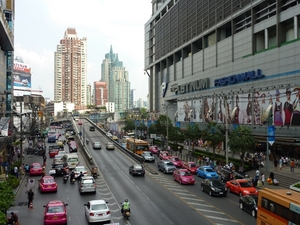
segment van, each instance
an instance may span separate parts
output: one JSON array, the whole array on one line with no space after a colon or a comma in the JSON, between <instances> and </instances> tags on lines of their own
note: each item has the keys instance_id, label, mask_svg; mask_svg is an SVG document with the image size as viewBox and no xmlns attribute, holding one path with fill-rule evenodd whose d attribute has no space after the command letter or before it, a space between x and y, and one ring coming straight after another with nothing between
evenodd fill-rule
<instances>
[{"instance_id":1,"label":"van","mask_svg":"<svg viewBox=\"0 0 300 225\"><path fill-rule=\"evenodd\" d=\"M78 154L67 154L63 156L62 159L64 163L66 163L69 169L73 169L77 166L79 165L79 159Z\"/></svg>"}]
</instances>

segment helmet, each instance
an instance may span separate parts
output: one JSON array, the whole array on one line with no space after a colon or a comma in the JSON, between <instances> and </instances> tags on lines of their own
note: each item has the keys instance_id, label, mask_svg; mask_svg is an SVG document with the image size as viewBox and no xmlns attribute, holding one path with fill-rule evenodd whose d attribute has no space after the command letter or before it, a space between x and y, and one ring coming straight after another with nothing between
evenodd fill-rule
<instances>
[{"instance_id":1,"label":"helmet","mask_svg":"<svg viewBox=\"0 0 300 225\"><path fill-rule=\"evenodd\" d=\"M128 199L125 199L125 202L128 202Z\"/></svg>"}]
</instances>

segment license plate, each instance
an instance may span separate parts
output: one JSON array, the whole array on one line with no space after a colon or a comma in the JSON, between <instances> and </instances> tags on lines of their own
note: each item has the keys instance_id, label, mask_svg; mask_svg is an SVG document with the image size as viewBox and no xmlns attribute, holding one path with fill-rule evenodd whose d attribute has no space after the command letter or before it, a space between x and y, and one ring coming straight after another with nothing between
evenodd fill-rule
<instances>
[{"instance_id":1,"label":"license plate","mask_svg":"<svg viewBox=\"0 0 300 225\"><path fill-rule=\"evenodd\" d=\"M54 216L53 219L58 219L58 217L56 216Z\"/></svg>"},{"instance_id":2,"label":"license plate","mask_svg":"<svg viewBox=\"0 0 300 225\"><path fill-rule=\"evenodd\" d=\"M61 170L61 168L58 168L58 170Z\"/></svg>"},{"instance_id":3,"label":"license plate","mask_svg":"<svg viewBox=\"0 0 300 225\"><path fill-rule=\"evenodd\" d=\"M219 194L223 194L223 192L219 192Z\"/></svg>"},{"instance_id":4,"label":"license plate","mask_svg":"<svg viewBox=\"0 0 300 225\"><path fill-rule=\"evenodd\" d=\"M138 173L138 175L141 175L141 173Z\"/></svg>"},{"instance_id":5,"label":"license plate","mask_svg":"<svg viewBox=\"0 0 300 225\"><path fill-rule=\"evenodd\" d=\"M99 214L96 216L103 216L103 214Z\"/></svg>"}]
</instances>

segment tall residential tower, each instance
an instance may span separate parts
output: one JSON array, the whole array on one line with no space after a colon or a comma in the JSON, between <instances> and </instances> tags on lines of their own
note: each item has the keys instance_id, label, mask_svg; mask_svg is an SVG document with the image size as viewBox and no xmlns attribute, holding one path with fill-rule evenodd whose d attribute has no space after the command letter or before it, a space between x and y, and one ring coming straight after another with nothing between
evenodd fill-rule
<instances>
[{"instance_id":1,"label":"tall residential tower","mask_svg":"<svg viewBox=\"0 0 300 225\"><path fill-rule=\"evenodd\" d=\"M86 108L86 104L87 93L86 89L87 85L87 39L83 38L81 39L77 37L77 33L75 28L68 28L65 33L64 37L57 46L57 50L55 53L55 77L54 83L55 93L54 100L57 102L70 102L75 104L75 109L79 110Z\"/></svg>"}]
</instances>

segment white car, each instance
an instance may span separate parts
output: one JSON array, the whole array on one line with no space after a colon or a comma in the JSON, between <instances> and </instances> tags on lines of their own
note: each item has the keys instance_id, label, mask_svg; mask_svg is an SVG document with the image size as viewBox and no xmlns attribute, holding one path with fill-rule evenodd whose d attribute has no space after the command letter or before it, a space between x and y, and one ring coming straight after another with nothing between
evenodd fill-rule
<instances>
[{"instance_id":1,"label":"white car","mask_svg":"<svg viewBox=\"0 0 300 225\"><path fill-rule=\"evenodd\" d=\"M85 166L76 166L74 169L75 179L77 179L80 173L81 171L85 177L86 175L87 177L88 173L87 170Z\"/></svg>"},{"instance_id":2,"label":"white car","mask_svg":"<svg viewBox=\"0 0 300 225\"><path fill-rule=\"evenodd\" d=\"M85 214L86 218L89 223L100 222L110 222L111 220L111 213L106 201L102 200L92 200L85 204L84 203L85 210Z\"/></svg>"},{"instance_id":3,"label":"white car","mask_svg":"<svg viewBox=\"0 0 300 225\"><path fill-rule=\"evenodd\" d=\"M109 132L108 133L107 131L106 136L110 137L114 136Z\"/></svg>"}]
</instances>

